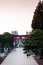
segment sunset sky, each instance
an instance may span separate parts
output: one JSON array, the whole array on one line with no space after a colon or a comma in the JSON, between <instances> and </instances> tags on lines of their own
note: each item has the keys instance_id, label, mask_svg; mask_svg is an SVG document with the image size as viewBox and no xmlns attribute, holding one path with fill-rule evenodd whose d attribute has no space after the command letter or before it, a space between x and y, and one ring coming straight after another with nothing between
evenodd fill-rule
<instances>
[{"instance_id":1,"label":"sunset sky","mask_svg":"<svg viewBox=\"0 0 43 65\"><path fill-rule=\"evenodd\" d=\"M27 30L29 32L32 30L31 25L33 17L33 14L39 1L40 0L0 0L0 34L4 32L10 32L11 33L13 31L17 30L19 34L25 34Z\"/></svg>"}]
</instances>

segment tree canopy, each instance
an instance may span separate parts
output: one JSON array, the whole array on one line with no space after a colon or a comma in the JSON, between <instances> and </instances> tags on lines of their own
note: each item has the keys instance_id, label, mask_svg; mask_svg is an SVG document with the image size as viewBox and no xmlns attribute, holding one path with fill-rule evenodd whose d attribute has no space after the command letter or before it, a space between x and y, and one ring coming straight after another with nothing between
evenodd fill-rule
<instances>
[{"instance_id":1,"label":"tree canopy","mask_svg":"<svg viewBox=\"0 0 43 65\"><path fill-rule=\"evenodd\" d=\"M25 43L27 44L24 44L24 49L26 50L33 49L31 50L35 49L36 52L37 50L38 49L41 53L42 59L43 57L43 1L40 1L38 4L38 5L35 10L32 22L32 25L31 25L33 29L31 33L30 32L30 36L26 38Z\"/></svg>"},{"instance_id":2,"label":"tree canopy","mask_svg":"<svg viewBox=\"0 0 43 65\"><path fill-rule=\"evenodd\" d=\"M13 48L13 42L14 44L13 36L8 32L3 33L5 34L0 35L0 48L3 48L4 51L4 47L9 48Z\"/></svg>"},{"instance_id":3,"label":"tree canopy","mask_svg":"<svg viewBox=\"0 0 43 65\"><path fill-rule=\"evenodd\" d=\"M35 10L32 22L32 25L31 25L34 31L34 29L43 29L43 0L41 3L41 0L38 4L38 5Z\"/></svg>"}]
</instances>

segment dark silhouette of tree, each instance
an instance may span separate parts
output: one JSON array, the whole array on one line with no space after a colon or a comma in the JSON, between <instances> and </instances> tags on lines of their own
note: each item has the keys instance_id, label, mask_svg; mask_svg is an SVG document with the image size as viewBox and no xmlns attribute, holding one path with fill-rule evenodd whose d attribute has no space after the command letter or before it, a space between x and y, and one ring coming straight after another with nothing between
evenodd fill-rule
<instances>
[{"instance_id":1,"label":"dark silhouette of tree","mask_svg":"<svg viewBox=\"0 0 43 65\"><path fill-rule=\"evenodd\" d=\"M40 1L38 4L38 5L35 10L32 22L32 26L33 30L36 29L43 29L43 1Z\"/></svg>"},{"instance_id":2,"label":"dark silhouette of tree","mask_svg":"<svg viewBox=\"0 0 43 65\"><path fill-rule=\"evenodd\" d=\"M12 47L13 47L13 41L14 43L13 36L8 32L6 32L2 35L4 35L4 43L5 47L9 47L7 48Z\"/></svg>"},{"instance_id":3,"label":"dark silhouette of tree","mask_svg":"<svg viewBox=\"0 0 43 65\"><path fill-rule=\"evenodd\" d=\"M30 34L30 36L25 39L24 49L25 51L30 50L34 51L36 55L41 55L40 56L40 59L43 59L43 1L40 1L38 4L38 5L35 10L32 22L32 26L33 30L32 31ZM40 53L41 54L39 54L39 53Z\"/></svg>"},{"instance_id":4,"label":"dark silhouette of tree","mask_svg":"<svg viewBox=\"0 0 43 65\"><path fill-rule=\"evenodd\" d=\"M9 48L13 48L15 46L13 44L14 42L12 34L8 33L10 32L5 32L4 34L0 35L0 50L1 48L0 52L4 52L4 47Z\"/></svg>"}]
</instances>

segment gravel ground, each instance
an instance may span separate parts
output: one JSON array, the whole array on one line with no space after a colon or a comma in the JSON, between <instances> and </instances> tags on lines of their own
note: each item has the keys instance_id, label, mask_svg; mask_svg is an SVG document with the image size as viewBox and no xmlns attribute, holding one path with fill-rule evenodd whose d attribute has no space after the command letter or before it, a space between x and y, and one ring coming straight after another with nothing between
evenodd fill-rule
<instances>
[{"instance_id":1,"label":"gravel ground","mask_svg":"<svg viewBox=\"0 0 43 65\"><path fill-rule=\"evenodd\" d=\"M1 64L6 57L0 57L0 64Z\"/></svg>"},{"instance_id":2,"label":"gravel ground","mask_svg":"<svg viewBox=\"0 0 43 65\"><path fill-rule=\"evenodd\" d=\"M6 53L5 56L0 57L0 65L2 63L4 59L8 56L9 53Z\"/></svg>"},{"instance_id":3,"label":"gravel ground","mask_svg":"<svg viewBox=\"0 0 43 65\"><path fill-rule=\"evenodd\" d=\"M34 56L34 58L37 62L39 65L43 65L43 59L40 59L36 56Z\"/></svg>"}]
</instances>

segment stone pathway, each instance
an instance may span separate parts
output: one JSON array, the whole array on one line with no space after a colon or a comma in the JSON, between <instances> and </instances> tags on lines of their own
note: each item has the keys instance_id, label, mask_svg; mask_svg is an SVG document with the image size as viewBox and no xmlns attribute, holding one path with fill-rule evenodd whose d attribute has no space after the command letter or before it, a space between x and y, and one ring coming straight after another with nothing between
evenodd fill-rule
<instances>
[{"instance_id":1,"label":"stone pathway","mask_svg":"<svg viewBox=\"0 0 43 65\"><path fill-rule=\"evenodd\" d=\"M6 58L1 64L2 65L38 65L38 63L34 60L33 56L28 56L27 58L27 55L23 53L23 52L22 48L17 48L15 52L14 49Z\"/></svg>"}]
</instances>

